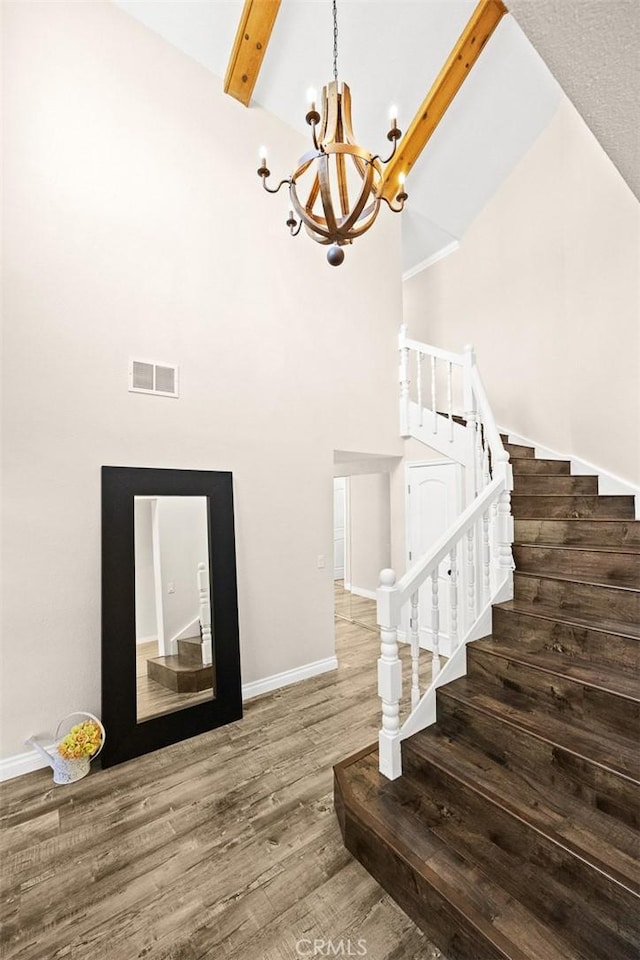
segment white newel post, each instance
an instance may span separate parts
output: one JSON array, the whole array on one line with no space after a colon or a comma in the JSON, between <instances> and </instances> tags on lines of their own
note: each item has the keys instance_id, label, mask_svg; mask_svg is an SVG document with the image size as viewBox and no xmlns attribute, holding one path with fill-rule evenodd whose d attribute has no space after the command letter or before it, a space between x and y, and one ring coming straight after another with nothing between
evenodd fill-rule
<instances>
[{"instance_id":1,"label":"white newel post","mask_svg":"<svg viewBox=\"0 0 640 960\"><path fill-rule=\"evenodd\" d=\"M201 630L201 647L202 663L206 666L212 664L212 639L210 598L208 569L205 562L198 563L198 571L197 575L198 583L200 612L199 614Z\"/></svg>"},{"instance_id":2,"label":"white newel post","mask_svg":"<svg viewBox=\"0 0 640 960\"><path fill-rule=\"evenodd\" d=\"M382 727L379 733L379 771L389 779L397 779L401 774L401 750L399 713L402 690L402 666L399 658L397 633L398 619L394 601L396 577L394 570L386 569L380 573L380 586L377 592L377 607L381 641L381 655L378 661L378 693L382 702Z\"/></svg>"},{"instance_id":3,"label":"white newel post","mask_svg":"<svg viewBox=\"0 0 640 960\"><path fill-rule=\"evenodd\" d=\"M399 339L399 351L400 355L399 366L400 398L400 428L401 436L405 437L409 437L409 404L410 400L409 357L410 353L409 349L406 345L407 333L408 327L403 323L400 328Z\"/></svg>"}]
</instances>

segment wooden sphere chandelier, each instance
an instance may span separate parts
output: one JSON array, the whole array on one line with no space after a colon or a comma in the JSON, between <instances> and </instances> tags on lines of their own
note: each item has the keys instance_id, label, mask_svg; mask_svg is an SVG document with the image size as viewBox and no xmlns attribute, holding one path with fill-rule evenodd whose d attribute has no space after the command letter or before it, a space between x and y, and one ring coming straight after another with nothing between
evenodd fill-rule
<instances>
[{"instance_id":1,"label":"wooden sphere chandelier","mask_svg":"<svg viewBox=\"0 0 640 960\"><path fill-rule=\"evenodd\" d=\"M401 132L397 125L396 109L391 110L391 126L386 137L392 144L392 153L384 160L359 146L353 134L351 115L351 93L347 84L338 82L337 59L338 54L337 3L333 0L334 45L333 56L333 81L322 89L321 113L317 112L314 93L310 92L310 106L305 119L312 129L313 148L302 156L293 174L272 189L267 183L270 173L267 164L266 150L262 148L260 154L261 164L257 172L267 193L276 193L287 184L292 206L286 224L292 236L297 236L303 225L311 239L328 246L327 260L336 267L344 261L344 246L363 234L372 226L379 212L381 199L385 201L393 212L401 212L407 199L403 173L398 178L398 193L392 203L383 194L383 168L394 156Z\"/></svg>"}]
</instances>

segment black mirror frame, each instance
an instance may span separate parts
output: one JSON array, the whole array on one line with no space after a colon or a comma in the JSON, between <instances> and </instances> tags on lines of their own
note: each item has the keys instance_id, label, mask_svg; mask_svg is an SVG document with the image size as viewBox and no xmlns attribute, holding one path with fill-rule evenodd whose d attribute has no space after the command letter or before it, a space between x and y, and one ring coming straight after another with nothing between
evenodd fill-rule
<instances>
[{"instance_id":1,"label":"black mirror frame","mask_svg":"<svg viewBox=\"0 0 640 960\"><path fill-rule=\"evenodd\" d=\"M101 757L104 768L240 719L242 708L232 476L230 472L102 466L102 719L107 735ZM214 699L177 711L137 722L134 538L134 496L202 496L207 498L213 653L215 672Z\"/></svg>"}]
</instances>

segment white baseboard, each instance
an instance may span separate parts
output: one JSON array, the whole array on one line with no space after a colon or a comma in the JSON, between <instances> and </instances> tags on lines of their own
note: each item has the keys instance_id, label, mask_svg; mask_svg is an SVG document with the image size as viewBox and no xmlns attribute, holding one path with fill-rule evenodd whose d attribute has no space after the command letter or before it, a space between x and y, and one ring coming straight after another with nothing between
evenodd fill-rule
<instances>
[{"instance_id":1,"label":"white baseboard","mask_svg":"<svg viewBox=\"0 0 640 960\"><path fill-rule=\"evenodd\" d=\"M355 586L351 586L350 591L353 594L357 596L375 601L377 599L375 590L372 590Z\"/></svg>"},{"instance_id":2,"label":"white baseboard","mask_svg":"<svg viewBox=\"0 0 640 960\"><path fill-rule=\"evenodd\" d=\"M151 635L153 636L139 637L136 638L136 644L139 645L145 644L153 642L157 643L158 641L157 635Z\"/></svg>"},{"instance_id":3,"label":"white baseboard","mask_svg":"<svg viewBox=\"0 0 640 960\"><path fill-rule=\"evenodd\" d=\"M30 773L48 766L36 751L33 749L27 752L19 754L0 760L0 783ZM55 744L45 745L46 751L51 751L55 749Z\"/></svg>"},{"instance_id":4,"label":"white baseboard","mask_svg":"<svg viewBox=\"0 0 640 960\"><path fill-rule=\"evenodd\" d=\"M243 700L248 700L283 687L338 669L338 658L334 657L310 663L300 667L256 681L247 684L243 684L242 689Z\"/></svg>"},{"instance_id":5,"label":"white baseboard","mask_svg":"<svg viewBox=\"0 0 640 960\"><path fill-rule=\"evenodd\" d=\"M508 434L509 442L533 447L537 458L557 460L569 460L571 465L570 469L571 475L598 475L598 494L607 495L630 495L635 497L635 513L636 519L640 519L640 487L637 486L598 466L570 455L564 454L540 445L537 441L524 437L505 428L500 428L502 432Z\"/></svg>"},{"instance_id":6,"label":"white baseboard","mask_svg":"<svg viewBox=\"0 0 640 960\"><path fill-rule=\"evenodd\" d=\"M275 690L337 669L339 665L336 656L319 661L313 662L289 671L267 677L261 680L243 685L242 690L243 700L249 700L258 696ZM35 750L30 751L12 756L0 761L0 782L12 779L33 772L46 766L45 762ZM55 744L45 746L46 751L55 749Z\"/></svg>"}]
</instances>

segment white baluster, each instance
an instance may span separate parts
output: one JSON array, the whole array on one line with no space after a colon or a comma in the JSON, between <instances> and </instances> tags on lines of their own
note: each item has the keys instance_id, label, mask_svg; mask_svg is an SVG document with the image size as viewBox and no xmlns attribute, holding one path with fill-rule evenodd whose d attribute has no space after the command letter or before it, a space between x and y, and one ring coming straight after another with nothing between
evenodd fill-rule
<instances>
[{"instance_id":1,"label":"white baluster","mask_svg":"<svg viewBox=\"0 0 640 960\"><path fill-rule=\"evenodd\" d=\"M507 452L505 451L498 454L493 475L504 477L507 489L502 492L499 498L496 524L497 528L498 552L497 563L499 575L512 572L515 567L512 550L514 535L514 522L511 514L510 491L513 487L512 470Z\"/></svg>"},{"instance_id":2,"label":"white baluster","mask_svg":"<svg viewBox=\"0 0 640 960\"><path fill-rule=\"evenodd\" d=\"M419 670L419 656L420 652L419 639L419 594L417 590L411 597L410 634L412 669L411 704L412 710L416 708L420 699Z\"/></svg>"},{"instance_id":3,"label":"white baluster","mask_svg":"<svg viewBox=\"0 0 640 960\"><path fill-rule=\"evenodd\" d=\"M483 470L482 466L483 460L483 425L479 416L476 420L475 449L475 466L476 488L476 494L480 493L483 487Z\"/></svg>"},{"instance_id":4,"label":"white baluster","mask_svg":"<svg viewBox=\"0 0 640 960\"><path fill-rule=\"evenodd\" d=\"M468 628L470 628L475 621L476 617L476 595L475 572L475 559L474 528L472 525L466 533L467 553L467 599L468 621Z\"/></svg>"},{"instance_id":5,"label":"white baluster","mask_svg":"<svg viewBox=\"0 0 640 960\"><path fill-rule=\"evenodd\" d=\"M438 429L437 404L436 395L436 357L432 355L431 360L431 399L433 415L433 433L436 434Z\"/></svg>"},{"instance_id":6,"label":"white baluster","mask_svg":"<svg viewBox=\"0 0 640 960\"><path fill-rule=\"evenodd\" d=\"M423 408L422 385L422 370L423 354L419 351L416 358L417 368L417 397L419 412L419 424L422 428L423 422Z\"/></svg>"},{"instance_id":7,"label":"white baluster","mask_svg":"<svg viewBox=\"0 0 640 960\"><path fill-rule=\"evenodd\" d=\"M409 411L410 393L409 364L409 349L405 346L407 331L407 326L403 324L400 328L399 341L399 372L400 394L400 410L401 436L406 437L410 436L409 429Z\"/></svg>"},{"instance_id":8,"label":"white baluster","mask_svg":"<svg viewBox=\"0 0 640 960\"><path fill-rule=\"evenodd\" d=\"M452 362L450 360L447 366L447 397L449 424L449 437L451 443L454 439L453 403L452 369Z\"/></svg>"},{"instance_id":9,"label":"white baluster","mask_svg":"<svg viewBox=\"0 0 640 960\"><path fill-rule=\"evenodd\" d=\"M393 570L386 569L381 572L378 593L378 619L380 623L381 655L378 661L378 693L382 701L382 728L379 733L379 768L381 773L390 779L395 779L401 775L401 747L399 734L400 728L399 715L402 690L402 668L398 653L397 630L397 616L392 602L396 578Z\"/></svg>"},{"instance_id":10,"label":"white baluster","mask_svg":"<svg viewBox=\"0 0 640 960\"><path fill-rule=\"evenodd\" d=\"M483 449L482 474L483 474L483 488L487 486L491 481L490 466L489 445L485 434Z\"/></svg>"},{"instance_id":11,"label":"white baluster","mask_svg":"<svg viewBox=\"0 0 640 960\"><path fill-rule=\"evenodd\" d=\"M470 345L464 347L463 380L463 392L464 414L467 425L467 449L465 465L466 485L466 498L468 504L476 496L477 486L475 449L476 429L476 414L475 401L472 381L473 377L472 373L475 362L474 348Z\"/></svg>"},{"instance_id":12,"label":"white baluster","mask_svg":"<svg viewBox=\"0 0 640 960\"><path fill-rule=\"evenodd\" d=\"M513 519L511 515L510 502L510 492L504 491L500 496L498 504L498 538L499 542L498 553L498 566L501 571L512 571L515 567L512 550L513 536Z\"/></svg>"},{"instance_id":13,"label":"white baluster","mask_svg":"<svg viewBox=\"0 0 640 960\"><path fill-rule=\"evenodd\" d=\"M482 545L483 567L483 598L485 603L488 603L491 597L491 566L490 543L489 531L490 509L487 509L484 513L482 519Z\"/></svg>"},{"instance_id":14,"label":"white baluster","mask_svg":"<svg viewBox=\"0 0 640 960\"><path fill-rule=\"evenodd\" d=\"M201 651L202 663L206 666L212 664L212 641L210 595L209 574L208 567L203 561L198 564L197 578L199 597L199 614L201 634Z\"/></svg>"},{"instance_id":15,"label":"white baluster","mask_svg":"<svg viewBox=\"0 0 640 960\"><path fill-rule=\"evenodd\" d=\"M452 655L458 644L458 576L457 543L453 548L449 556L450 572L450 587L449 591L450 603L450 625L451 651Z\"/></svg>"},{"instance_id":16,"label":"white baluster","mask_svg":"<svg viewBox=\"0 0 640 960\"><path fill-rule=\"evenodd\" d=\"M439 587L438 576L438 567L431 573L432 587L432 616L431 620L432 624L432 681L436 678L440 671L439 636L439 620L440 622L438 587Z\"/></svg>"}]
</instances>

